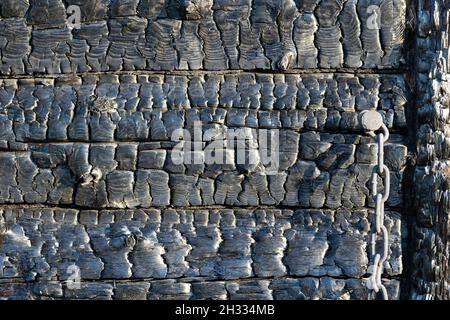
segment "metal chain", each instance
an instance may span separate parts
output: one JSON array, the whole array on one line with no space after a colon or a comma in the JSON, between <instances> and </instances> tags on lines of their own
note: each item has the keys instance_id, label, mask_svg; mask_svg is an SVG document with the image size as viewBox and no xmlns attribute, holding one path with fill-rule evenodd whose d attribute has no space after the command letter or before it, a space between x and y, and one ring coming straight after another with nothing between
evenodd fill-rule
<instances>
[{"instance_id":1,"label":"metal chain","mask_svg":"<svg viewBox=\"0 0 450 320\"><path fill-rule=\"evenodd\" d=\"M362 115L362 126L377 143L377 165L374 167L371 178L371 195L375 202L375 231L371 236L371 252L373 259L373 265L368 268L372 275L367 280L368 288L377 293L381 291L384 301L389 299L386 288L382 282L382 275L384 267L384 262L388 259L389 251L389 235L384 223L385 214L384 209L384 205L389 197L390 189L390 170L384 163L384 144L389 140L389 130L383 122L382 116L377 111L365 111ZM384 192L378 192L378 176L383 180ZM382 251L377 253L376 243L381 239L383 243ZM381 130L383 131L377 134L374 132Z\"/></svg>"}]
</instances>

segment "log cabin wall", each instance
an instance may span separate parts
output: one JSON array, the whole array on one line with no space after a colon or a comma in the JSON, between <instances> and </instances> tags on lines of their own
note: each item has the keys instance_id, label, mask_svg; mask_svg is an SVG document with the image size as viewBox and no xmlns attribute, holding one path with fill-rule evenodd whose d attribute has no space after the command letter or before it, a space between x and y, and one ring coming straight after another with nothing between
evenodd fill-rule
<instances>
[{"instance_id":1,"label":"log cabin wall","mask_svg":"<svg viewBox=\"0 0 450 320\"><path fill-rule=\"evenodd\" d=\"M377 160L377 144L361 129L360 116L364 110L378 110L391 133L384 160L391 172L391 192L385 208L390 252L382 277L391 298L435 299L447 298L447 145L448 92L447 73L448 49L448 11L445 0L69 0L0 0L0 298L22 299L375 299L366 282L373 259L369 252L371 231L374 225L373 200L370 194L370 177ZM202 146L208 146L228 130L279 130L279 167L269 175L266 164L174 164L174 133L183 128L193 133L196 122L214 136L202 136ZM80 25L71 27L69 7L80 8ZM74 275L79 275L80 287L67 285Z\"/></svg>"}]
</instances>

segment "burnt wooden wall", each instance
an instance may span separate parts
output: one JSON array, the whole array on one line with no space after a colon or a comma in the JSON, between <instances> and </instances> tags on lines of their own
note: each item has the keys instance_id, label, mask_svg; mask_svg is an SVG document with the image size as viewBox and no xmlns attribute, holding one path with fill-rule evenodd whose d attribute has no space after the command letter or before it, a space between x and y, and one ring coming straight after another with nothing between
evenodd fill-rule
<instances>
[{"instance_id":1,"label":"burnt wooden wall","mask_svg":"<svg viewBox=\"0 0 450 320\"><path fill-rule=\"evenodd\" d=\"M374 222L373 201L369 193L371 171L376 162L376 144L362 131L359 116L363 110L379 110L391 133L385 160L391 171L391 194L386 206L386 225L390 234L390 254L383 277L391 298L438 299L447 297L447 216L449 199L446 162L449 157L447 60L448 56L448 11L445 0L211 0L194 1L151 0L0 0L0 298L35 299L362 299L375 298L365 286L371 260L368 243ZM170 136L178 128L191 129L196 120L219 133L235 128L280 130L280 167L276 174L267 176L264 164L249 166L234 163L226 165L177 165L170 161L174 146ZM81 6L81 29L67 27L67 6ZM81 286L78 290L66 286L74 264L81 269ZM371 27L374 17L367 8L374 5L380 7L379 29Z\"/></svg>"}]
</instances>

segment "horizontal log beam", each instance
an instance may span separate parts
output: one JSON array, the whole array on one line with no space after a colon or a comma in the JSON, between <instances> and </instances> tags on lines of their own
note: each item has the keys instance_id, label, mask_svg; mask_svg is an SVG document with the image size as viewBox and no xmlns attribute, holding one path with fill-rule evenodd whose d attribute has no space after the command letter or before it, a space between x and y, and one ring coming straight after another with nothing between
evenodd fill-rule
<instances>
[{"instance_id":1,"label":"horizontal log beam","mask_svg":"<svg viewBox=\"0 0 450 320\"><path fill-rule=\"evenodd\" d=\"M205 150L193 151L196 156L201 155L205 162L179 164L174 152L174 144L152 143L89 144L81 143L46 144L28 145L29 150L21 152L0 152L0 204L60 204L94 208L120 208L217 205L238 206L276 205L337 209L342 206L349 208L360 208L374 203L369 194L369 187L372 170L377 161L376 146L369 138L352 135L309 133L301 134L286 130L279 133L279 151L272 159L269 155L270 164L262 162L267 151L258 145L253 149L228 148L223 150L213 148L205 141ZM387 144L385 162L391 170L391 193L386 205L399 208L402 204L402 188L403 172L407 164L407 148L400 135L398 143ZM211 152L222 152L224 156L220 159L208 157Z\"/></svg>"},{"instance_id":2,"label":"horizontal log beam","mask_svg":"<svg viewBox=\"0 0 450 320\"><path fill-rule=\"evenodd\" d=\"M81 72L152 70L214 70L235 69L252 70L259 69L272 70L328 68L396 68L404 64L404 47L406 35L406 1L355 0L343 2L337 1L310 1L304 2L282 1L261 2L208 0L190 7L202 9L198 12L191 12L179 2L140 0L123 2L90 0L86 1L73 0L25 1L7 0L2 2L0 12L0 74L9 75L42 73L53 74ZM70 29L64 3L78 5L81 10L79 29Z\"/></svg>"},{"instance_id":3,"label":"horizontal log beam","mask_svg":"<svg viewBox=\"0 0 450 320\"><path fill-rule=\"evenodd\" d=\"M324 299L331 300L366 300L372 296L361 279L336 279L329 277L315 278L311 277L298 278L261 279L234 281L218 281L184 282L180 280L161 280L132 282L106 281L82 282L79 289L68 289L65 283L56 281L28 283L6 282L0 282L0 298L15 299L60 299L105 300L199 300L227 300L312 300ZM398 299L400 294L400 282L396 280L382 279L392 299Z\"/></svg>"},{"instance_id":4,"label":"horizontal log beam","mask_svg":"<svg viewBox=\"0 0 450 320\"><path fill-rule=\"evenodd\" d=\"M367 274L370 260L369 249L374 217L370 210L364 209L351 211L343 209L335 210L222 209L110 210L81 210L57 208L2 208L0 212L0 279L14 279L19 277L28 281L71 280L74 266L80 269L80 281L108 279L167 279L186 278L210 280L219 279L241 279L257 277L290 277L322 276L361 278ZM386 225L390 235L389 249L390 257L386 264L386 274L393 276L402 274L402 243L407 235L398 212L388 211Z\"/></svg>"},{"instance_id":5,"label":"horizontal log beam","mask_svg":"<svg viewBox=\"0 0 450 320\"><path fill-rule=\"evenodd\" d=\"M405 131L407 102L408 95L404 77L400 75L364 75L340 74L280 75L246 73L240 74L184 76L154 75L92 76L44 79L0 80L0 148L21 150L21 142L36 141L146 141L170 140L174 130L192 127L195 121L201 122L205 128L217 127L220 131L230 127L240 127L323 131L356 133L361 131L359 114L364 110L379 110L391 131Z\"/></svg>"}]
</instances>

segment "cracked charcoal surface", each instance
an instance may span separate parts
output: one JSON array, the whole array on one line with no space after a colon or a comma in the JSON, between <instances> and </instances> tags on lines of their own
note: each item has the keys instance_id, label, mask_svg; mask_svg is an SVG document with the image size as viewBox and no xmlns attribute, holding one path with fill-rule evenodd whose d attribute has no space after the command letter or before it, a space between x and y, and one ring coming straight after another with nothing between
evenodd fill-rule
<instances>
[{"instance_id":1,"label":"cracked charcoal surface","mask_svg":"<svg viewBox=\"0 0 450 320\"><path fill-rule=\"evenodd\" d=\"M206 0L197 5L192 1L169 2L154 0L140 0L123 2L112 0L74 0L28 1L4 0L0 5L0 74L9 75L44 73L51 74L111 71L160 70L251 70L255 69L280 70L303 68L397 68L404 64L404 44L406 36L406 0L388 1L381 9L380 30L369 27L373 19L368 7L380 4L378 0L365 0L300 2L291 0L274 1L228 0ZM65 5L80 5L82 21L80 29L70 29L67 24L68 17Z\"/></svg>"},{"instance_id":2,"label":"cracked charcoal surface","mask_svg":"<svg viewBox=\"0 0 450 320\"><path fill-rule=\"evenodd\" d=\"M200 277L206 279L234 279L300 276L328 276L358 278L366 274L369 257L366 246L373 221L367 210L318 210L238 209L159 210L155 209L126 211L107 210L41 209L2 209L1 218L3 244L0 250L3 261L2 278L21 277L28 280L53 280L57 276L60 281L68 278L67 267L73 264L80 266L82 280L121 279L168 279ZM402 272L401 243L405 235L399 213L389 211L386 224L391 234L390 248L391 256L386 264L388 275L396 275Z\"/></svg>"},{"instance_id":3,"label":"cracked charcoal surface","mask_svg":"<svg viewBox=\"0 0 450 320\"><path fill-rule=\"evenodd\" d=\"M314 299L361 300L377 298L366 286L372 260L370 238L375 226L370 176L377 161L377 147L373 139L362 131L360 117L364 110L378 110L391 134L385 149L385 162L391 172L390 196L386 204L386 226L390 236L389 255L382 277L391 299L444 297L446 271L445 209L448 197L444 163L450 157L446 129L448 83L445 78L447 11L434 15L431 3L420 0L415 8L407 0L262 0L199 0L175 1L148 0L1 0L0 5L0 299L220 299ZM236 150L225 150L228 163L176 164L172 157L184 142L180 128L194 136L196 123L202 123L201 149L194 156L204 159L208 149L222 141L226 147L238 147L229 136L234 130L255 138L245 159L256 158L256 163L239 163ZM267 152L260 146L261 129L279 129L279 166L274 172L263 159ZM66 8L72 4L81 7L81 28L69 28ZM80 271L81 289L68 288L67 282L75 265ZM379 5L380 21L370 12ZM410 68L415 52L417 73ZM445 0L431 0L443 5Z\"/></svg>"},{"instance_id":4,"label":"cracked charcoal surface","mask_svg":"<svg viewBox=\"0 0 450 320\"><path fill-rule=\"evenodd\" d=\"M369 192L371 173L376 162L376 145L367 137L361 136L312 132L302 133L285 130L280 132L280 164L277 172L268 172L270 165L265 165L260 160L255 166L236 163L234 156L226 165L208 164L174 164L172 158L172 145L161 142L91 144L81 143L46 144L27 144L28 150L17 152L0 152L0 203L9 204L73 205L92 208L133 208L203 206L223 205L236 206L279 205L308 208L360 208L374 204ZM391 167L391 192L387 205L394 208L402 205L401 183L408 149L402 144L402 137L398 136L399 142L386 145L388 152L386 161Z\"/></svg>"},{"instance_id":5,"label":"cracked charcoal surface","mask_svg":"<svg viewBox=\"0 0 450 320\"><path fill-rule=\"evenodd\" d=\"M447 2L438 0L431 6L425 1L418 1L416 33L416 50L424 53L415 57L415 62L418 67L415 78L418 83L418 94L417 109L419 121L416 133L417 145L417 164L414 172L415 212L413 247L415 253L413 258L412 287L409 298L418 300L433 299L449 299L448 282L449 277L448 260L448 210L449 206L448 167L447 137L448 115L441 117L437 115L447 113L449 106L448 96L450 92L448 73L449 49L448 45L449 9ZM430 73L440 75L430 80L426 76ZM434 19L426 18L434 16Z\"/></svg>"},{"instance_id":6,"label":"cracked charcoal surface","mask_svg":"<svg viewBox=\"0 0 450 320\"><path fill-rule=\"evenodd\" d=\"M408 95L403 77L396 75L366 75L356 76L349 74L285 75L273 75L248 73L237 75L165 76L159 75L89 76L52 79L17 80L0 80L0 101L2 108L0 115L0 147L8 149L23 148L22 142L33 141L84 141L101 142L124 141L163 141L171 139L173 131L185 126L189 127L199 120L205 128L215 127L219 129L247 127L258 129L290 129L298 131L361 132L359 116L362 111L375 109L381 112L388 127L394 131L406 131L405 109Z\"/></svg>"},{"instance_id":7,"label":"cracked charcoal surface","mask_svg":"<svg viewBox=\"0 0 450 320\"><path fill-rule=\"evenodd\" d=\"M165 300L169 299L186 300L190 299L197 300L212 299L223 300L227 299L238 300L288 300L292 299L305 300L316 300L320 299L345 300L353 299L364 300L370 296L364 282L359 279L336 279L328 277L316 278L309 277L305 278L281 278L270 280L262 279L236 281L228 281L183 282L183 280L160 280L133 282L83 282L79 290L68 289L60 282L55 281L49 282L38 282L33 284L21 283L0 283L0 296L12 299L35 299L40 298L53 299L140 300L152 299L157 300ZM394 299L399 297L400 288L398 280L383 279L389 293Z\"/></svg>"}]
</instances>

